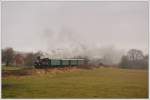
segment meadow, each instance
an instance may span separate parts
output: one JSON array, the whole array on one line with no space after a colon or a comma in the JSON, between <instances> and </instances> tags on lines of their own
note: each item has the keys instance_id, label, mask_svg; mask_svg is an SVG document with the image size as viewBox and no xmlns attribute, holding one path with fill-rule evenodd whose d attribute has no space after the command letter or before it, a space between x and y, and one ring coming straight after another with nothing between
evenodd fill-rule
<instances>
[{"instance_id":1,"label":"meadow","mask_svg":"<svg viewBox=\"0 0 150 100\"><path fill-rule=\"evenodd\" d=\"M90 70L83 69L71 71L59 72L53 72L38 74L14 76L14 75L5 76L5 78L2 74L2 98L148 98L148 70L138 70L131 69L109 68L96 68L94 69L88 69ZM3 69L2 71L7 71L7 69ZM23 70L17 69L14 70L22 71ZM8 70L12 70L11 68Z\"/></svg>"}]
</instances>

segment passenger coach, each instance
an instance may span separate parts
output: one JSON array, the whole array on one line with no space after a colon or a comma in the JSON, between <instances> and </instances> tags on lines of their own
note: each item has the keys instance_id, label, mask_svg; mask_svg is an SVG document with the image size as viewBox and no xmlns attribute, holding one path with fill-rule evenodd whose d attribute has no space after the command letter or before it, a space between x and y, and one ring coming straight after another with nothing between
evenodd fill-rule
<instances>
[{"instance_id":1,"label":"passenger coach","mask_svg":"<svg viewBox=\"0 0 150 100\"><path fill-rule=\"evenodd\" d=\"M44 59L37 58L37 59L34 63L35 68L39 68L54 67L63 67L67 66L65 67L70 66L80 66L84 64L85 64L85 60L83 59L56 59L42 58Z\"/></svg>"}]
</instances>

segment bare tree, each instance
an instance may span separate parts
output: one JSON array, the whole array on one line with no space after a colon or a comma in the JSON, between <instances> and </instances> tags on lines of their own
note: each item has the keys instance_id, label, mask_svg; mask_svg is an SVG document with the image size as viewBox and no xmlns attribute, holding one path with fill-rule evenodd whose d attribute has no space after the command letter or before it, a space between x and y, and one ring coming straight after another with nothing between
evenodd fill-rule
<instances>
[{"instance_id":1,"label":"bare tree","mask_svg":"<svg viewBox=\"0 0 150 100\"><path fill-rule=\"evenodd\" d=\"M24 60L26 66L32 66L34 61L35 57L33 53L27 53Z\"/></svg>"},{"instance_id":2,"label":"bare tree","mask_svg":"<svg viewBox=\"0 0 150 100\"><path fill-rule=\"evenodd\" d=\"M134 49L132 49L128 51L127 56L130 61L135 61L140 60L144 58L144 56L142 52L142 51Z\"/></svg>"},{"instance_id":3,"label":"bare tree","mask_svg":"<svg viewBox=\"0 0 150 100\"><path fill-rule=\"evenodd\" d=\"M142 51L134 49L132 49L128 51L127 54L127 55L122 56L121 63L120 61L120 66L124 68L138 68L142 69L140 68L144 69L148 68L148 55L144 56Z\"/></svg>"},{"instance_id":4,"label":"bare tree","mask_svg":"<svg viewBox=\"0 0 150 100\"><path fill-rule=\"evenodd\" d=\"M16 66L23 65L24 65L24 58L22 54L20 53L19 53L15 55L14 59L14 63Z\"/></svg>"},{"instance_id":5,"label":"bare tree","mask_svg":"<svg viewBox=\"0 0 150 100\"><path fill-rule=\"evenodd\" d=\"M142 64L144 69L148 69L149 63L149 58L148 53L146 56L145 54L143 61L142 59Z\"/></svg>"},{"instance_id":6,"label":"bare tree","mask_svg":"<svg viewBox=\"0 0 150 100\"><path fill-rule=\"evenodd\" d=\"M119 65L123 68L125 68L129 67L129 61L127 57L128 56L123 55L121 59L121 61Z\"/></svg>"},{"instance_id":7,"label":"bare tree","mask_svg":"<svg viewBox=\"0 0 150 100\"><path fill-rule=\"evenodd\" d=\"M3 50L2 51L2 63L3 61L6 65L6 66L10 65L13 61L14 56L14 52L13 48L7 48Z\"/></svg>"}]
</instances>

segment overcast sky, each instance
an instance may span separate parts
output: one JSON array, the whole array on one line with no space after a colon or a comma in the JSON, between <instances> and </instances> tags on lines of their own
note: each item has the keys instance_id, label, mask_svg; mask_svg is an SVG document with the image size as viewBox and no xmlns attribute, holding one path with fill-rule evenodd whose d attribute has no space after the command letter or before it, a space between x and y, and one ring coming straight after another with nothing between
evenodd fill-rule
<instances>
[{"instance_id":1,"label":"overcast sky","mask_svg":"<svg viewBox=\"0 0 150 100\"><path fill-rule=\"evenodd\" d=\"M2 2L2 48L8 47L12 47L16 50L21 51L37 51L39 50L46 51L58 49L74 49L82 47L93 48L98 48L110 46L114 46L117 48L127 50L132 48L136 48L142 50L147 53L148 51L148 2L88 2L83 2L78 2Z\"/></svg>"}]
</instances>

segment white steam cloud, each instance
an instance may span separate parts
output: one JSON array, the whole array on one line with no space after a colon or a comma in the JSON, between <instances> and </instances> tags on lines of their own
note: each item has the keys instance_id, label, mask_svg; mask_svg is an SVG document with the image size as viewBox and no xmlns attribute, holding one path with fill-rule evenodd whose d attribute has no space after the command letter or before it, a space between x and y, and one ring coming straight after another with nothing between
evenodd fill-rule
<instances>
[{"instance_id":1,"label":"white steam cloud","mask_svg":"<svg viewBox=\"0 0 150 100\"><path fill-rule=\"evenodd\" d=\"M115 64L119 62L122 55L123 55L124 51L118 49L113 46L103 46L99 44L101 43L96 44L92 44L93 43L89 41L91 40L87 41L91 44L88 44L86 40L85 42L83 37L79 35L63 29L59 32L55 32L50 30L46 30L44 35L43 37L45 40L47 44L47 52L44 56L44 57L53 58L77 58L79 57L84 58L84 57L88 58L91 62L95 60L99 60L103 62L103 63L110 64Z\"/></svg>"}]
</instances>

